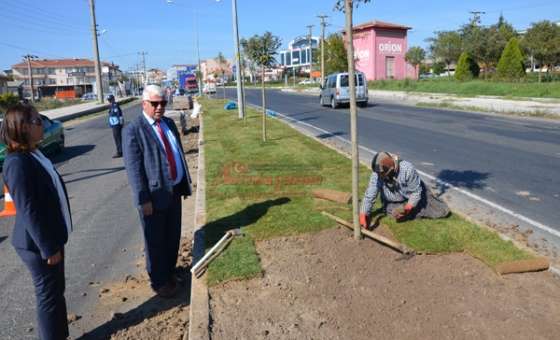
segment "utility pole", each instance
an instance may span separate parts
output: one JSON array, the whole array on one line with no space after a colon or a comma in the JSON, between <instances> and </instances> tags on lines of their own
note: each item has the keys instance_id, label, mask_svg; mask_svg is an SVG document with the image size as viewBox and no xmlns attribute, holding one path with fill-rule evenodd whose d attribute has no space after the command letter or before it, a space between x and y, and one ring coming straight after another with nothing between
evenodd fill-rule
<instances>
[{"instance_id":1,"label":"utility pole","mask_svg":"<svg viewBox=\"0 0 560 340\"><path fill-rule=\"evenodd\" d=\"M37 56L28 54L22 57L27 61L28 78L30 86L31 92L31 101L34 102L35 102L35 98L33 84L33 78L32 73L31 60L34 59L38 58Z\"/></svg>"},{"instance_id":2,"label":"utility pole","mask_svg":"<svg viewBox=\"0 0 560 340\"><path fill-rule=\"evenodd\" d=\"M486 14L486 12L482 11L472 11L468 12L472 15L471 23L476 25L480 25L481 21L481 15Z\"/></svg>"},{"instance_id":3,"label":"utility pole","mask_svg":"<svg viewBox=\"0 0 560 340\"><path fill-rule=\"evenodd\" d=\"M359 179L359 159L357 133L357 118L356 97L355 74L353 36L353 0L345 0L345 23L347 50L349 87L350 97L351 136L352 174L352 209L354 233L354 238L357 240L361 239L361 232L359 222L358 184Z\"/></svg>"},{"instance_id":4,"label":"utility pole","mask_svg":"<svg viewBox=\"0 0 560 340\"><path fill-rule=\"evenodd\" d=\"M145 55L149 54L148 53L144 51L139 52L137 53L142 56L142 60L143 74L143 81L145 87L147 84L147 75L146 68Z\"/></svg>"},{"instance_id":5,"label":"utility pole","mask_svg":"<svg viewBox=\"0 0 560 340\"><path fill-rule=\"evenodd\" d=\"M241 71L241 59L239 38L238 29L237 3L236 0L232 0L233 31L234 39L235 56L236 66L237 88L238 110L238 118L242 120L245 116L244 109L243 83L243 79Z\"/></svg>"},{"instance_id":6,"label":"utility pole","mask_svg":"<svg viewBox=\"0 0 560 340\"><path fill-rule=\"evenodd\" d=\"M197 53L198 71L198 75L200 75L199 79L198 80L199 85L198 88L198 93L200 97L202 96L202 92L203 82L202 78L203 78L201 66L200 56L199 39L199 38L198 15L195 7L195 15L196 43Z\"/></svg>"},{"instance_id":7,"label":"utility pole","mask_svg":"<svg viewBox=\"0 0 560 340\"><path fill-rule=\"evenodd\" d=\"M103 103L103 93L101 71L101 65L99 56L98 37L96 20L95 13L95 7L94 0L89 0L92 30L93 38L94 60L96 78L97 98L99 103Z\"/></svg>"},{"instance_id":8,"label":"utility pole","mask_svg":"<svg viewBox=\"0 0 560 340\"><path fill-rule=\"evenodd\" d=\"M313 64L312 59L312 28L315 26L313 25L309 25L305 26L307 27L309 31L308 36L308 40L309 52L308 56L310 67L309 79L312 80L312 68Z\"/></svg>"},{"instance_id":9,"label":"utility pole","mask_svg":"<svg viewBox=\"0 0 560 340\"><path fill-rule=\"evenodd\" d=\"M321 42L320 40L321 48L321 86L325 85L324 84L325 71L324 64L324 52L325 32L325 28L327 24L325 20L329 16L325 15L319 15L318 18L320 18L321 22Z\"/></svg>"}]
</instances>

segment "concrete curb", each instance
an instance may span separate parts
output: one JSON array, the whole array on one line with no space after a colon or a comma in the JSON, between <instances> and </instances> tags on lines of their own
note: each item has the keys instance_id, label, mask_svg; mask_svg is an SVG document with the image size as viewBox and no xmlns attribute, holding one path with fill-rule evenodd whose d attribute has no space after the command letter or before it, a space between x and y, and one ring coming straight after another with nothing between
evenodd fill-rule
<instances>
[{"instance_id":1,"label":"concrete curb","mask_svg":"<svg viewBox=\"0 0 560 340\"><path fill-rule=\"evenodd\" d=\"M204 130L203 115L200 115L199 122L198 159L197 182L193 234L192 263L195 264L205 253L205 240L203 227L206 223L205 192L206 183L205 176ZM208 288L206 284L206 275L199 278L192 276L191 285L189 316L189 332L184 334L183 340L204 340L209 339L209 303Z\"/></svg>"},{"instance_id":2,"label":"concrete curb","mask_svg":"<svg viewBox=\"0 0 560 340\"><path fill-rule=\"evenodd\" d=\"M101 104L94 107L58 116L51 116L48 111L43 112L43 114L51 119L56 120L63 122L87 115L95 113L101 111L109 109L109 104ZM117 100L117 103L121 104L125 104L130 102L136 99L136 97L130 97ZM48 110L51 111L53 110Z\"/></svg>"}]
</instances>

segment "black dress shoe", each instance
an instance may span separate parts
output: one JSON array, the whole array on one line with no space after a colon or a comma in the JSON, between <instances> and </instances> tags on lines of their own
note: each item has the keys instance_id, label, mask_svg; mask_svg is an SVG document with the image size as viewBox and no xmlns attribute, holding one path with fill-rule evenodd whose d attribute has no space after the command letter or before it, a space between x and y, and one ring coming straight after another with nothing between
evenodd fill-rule
<instances>
[{"instance_id":1,"label":"black dress shoe","mask_svg":"<svg viewBox=\"0 0 560 340\"><path fill-rule=\"evenodd\" d=\"M112 156L113 159L120 158L122 157L122 154L121 153L117 153Z\"/></svg>"}]
</instances>

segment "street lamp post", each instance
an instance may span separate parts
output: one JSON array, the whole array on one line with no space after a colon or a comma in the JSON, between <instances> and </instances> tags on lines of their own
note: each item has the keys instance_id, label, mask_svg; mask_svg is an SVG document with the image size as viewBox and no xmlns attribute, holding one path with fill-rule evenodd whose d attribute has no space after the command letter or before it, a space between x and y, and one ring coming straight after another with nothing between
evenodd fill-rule
<instances>
[{"instance_id":1,"label":"street lamp post","mask_svg":"<svg viewBox=\"0 0 560 340\"><path fill-rule=\"evenodd\" d=\"M237 7L237 0L232 0L232 6L233 28L234 42L236 69L237 85L238 113L238 119L243 119L245 115L244 110L243 85L243 79L241 71L241 58L239 44L238 24Z\"/></svg>"}]
</instances>

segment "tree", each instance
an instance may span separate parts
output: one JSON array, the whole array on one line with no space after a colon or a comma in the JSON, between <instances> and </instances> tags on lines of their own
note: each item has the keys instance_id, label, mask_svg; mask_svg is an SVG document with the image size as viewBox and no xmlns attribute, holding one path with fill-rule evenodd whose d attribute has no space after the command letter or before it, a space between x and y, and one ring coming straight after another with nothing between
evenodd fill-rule
<instances>
[{"instance_id":1,"label":"tree","mask_svg":"<svg viewBox=\"0 0 560 340\"><path fill-rule=\"evenodd\" d=\"M356 94L355 81L353 35L353 7L361 2L366 3L371 0L337 0L335 7L339 10L343 10L345 14L345 28L347 48L347 59L349 82L350 112L351 147L352 163L352 208L354 237L356 240L361 239L361 230L359 220L359 203L358 199L359 175L359 162L358 143L357 120Z\"/></svg>"},{"instance_id":2,"label":"tree","mask_svg":"<svg viewBox=\"0 0 560 340\"><path fill-rule=\"evenodd\" d=\"M503 16L500 16L498 23L487 28L481 28L481 36L478 38L482 41L478 46L478 54L477 58L484 70L484 77L487 78L487 76L497 64L507 43L512 38L518 35L513 27L513 26L506 22Z\"/></svg>"},{"instance_id":3,"label":"tree","mask_svg":"<svg viewBox=\"0 0 560 340\"><path fill-rule=\"evenodd\" d=\"M439 75L445 71L445 64L441 62L434 62L432 65L432 71L434 75Z\"/></svg>"},{"instance_id":4,"label":"tree","mask_svg":"<svg viewBox=\"0 0 560 340\"><path fill-rule=\"evenodd\" d=\"M5 93L0 95L0 109L5 110L19 102L19 98L17 95L10 93Z\"/></svg>"},{"instance_id":5,"label":"tree","mask_svg":"<svg viewBox=\"0 0 560 340\"><path fill-rule=\"evenodd\" d=\"M461 37L458 32L452 31L441 31L436 33L436 37L428 39L428 42L430 42L430 49L431 53L435 60L444 62L447 68L448 76L450 76L450 65L458 60L461 53L462 48L462 44Z\"/></svg>"},{"instance_id":6,"label":"tree","mask_svg":"<svg viewBox=\"0 0 560 340\"><path fill-rule=\"evenodd\" d=\"M511 80L518 80L525 76L524 57L522 53L520 48L518 38L512 37L504 49L500 59L497 66L497 73L500 78Z\"/></svg>"},{"instance_id":7,"label":"tree","mask_svg":"<svg viewBox=\"0 0 560 340\"><path fill-rule=\"evenodd\" d=\"M266 111L265 88L265 68L271 66L276 62L274 57L277 53L277 51L281 44L281 40L267 31L261 36L255 35L247 40L242 38L241 44L246 52L248 58L257 65L261 67L262 85L262 136L263 142L266 142Z\"/></svg>"},{"instance_id":8,"label":"tree","mask_svg":"<svg viewBox=\"0 0 560 340\"><path fill-rule=\"evenodd\" d=\"M407 52L405 56L405 60L410 64L413 65L416 71L416 76L418 80L419 72L419 65L421 65L425 58L425 52L423 48L416 46L415 47L411 47Z\"/></svg>"},{"instance_id":9,"label":"tree","mask_svg":"<svg viewBox=\"0 0 560 340\"><path fill-rule=\"evenodd\" d=\"M531 55L538 61L541 66L547 66L547 72L549 72L553 65L560 62L560 26L550 21L545 20L533 24L527 31L523 39L523 44L528 50ZM541 74L543 72L539 72L539 83L542 79Z\"/></svg>"},{"instance_id":10,"label":"tree","mask_svg":"<svg viewBox=\"0 0 560 340\"><path fill-rule=\"evenodd\" d=\"M464 52L460 55L455 72L455 79L462 81L469 80L479 76L478 75L480 70L478 65L472 57L469 52Z\"/></svg>"},{"instance_id":11,"label":"tree","mask_svg":"<svg viewBox=\"0 0 560 340\"><path fill-rule=\"evenodd\" d=\"M223 91L223 95L224 99L226 98L225 85L225 73L228 68L228 62L227 60L222 53L223 52L219 52L217 57L214 60L216 61L218 70L221 76L221 80Z\"/></svg>"},{"instance_id":12,"label":"tree","mask_svg":"<svg viewBox=\"0 0 560 340\"><path fill-rule=\"evenodd\" d=\"M337 72L346 72L348 67L347 58L347 53L343 38L341 34L330 34L325 40L325 75Z\"/></svg>"}]
</instances>

